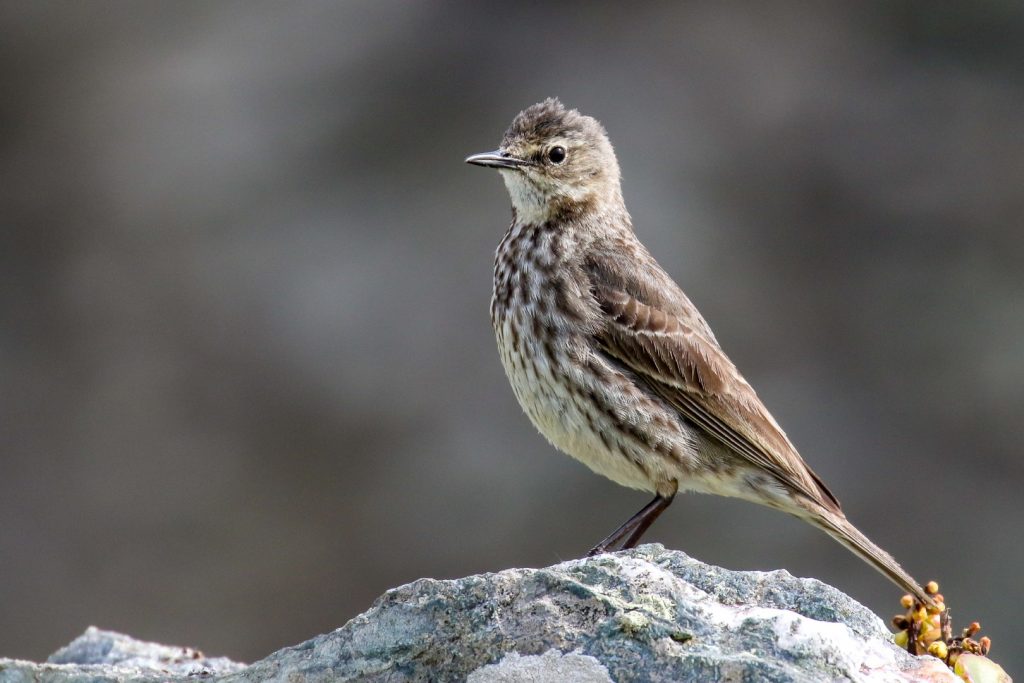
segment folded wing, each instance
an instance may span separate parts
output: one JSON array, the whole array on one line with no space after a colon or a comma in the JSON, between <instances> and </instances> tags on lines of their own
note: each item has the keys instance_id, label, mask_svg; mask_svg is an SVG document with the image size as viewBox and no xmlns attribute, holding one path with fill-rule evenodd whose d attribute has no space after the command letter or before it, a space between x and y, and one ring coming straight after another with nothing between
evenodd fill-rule
<instances>
[{"instance_id":1,"label":"folded wing","mask_svg":"<svg viewBox=\"0 0 1024 683\"><path fill-rule=\"evenodd\" d=\"M676 408L681 415L759 470L771 474L782 484L833 511L840 511L837 499L803 461L780 427L761 402L754 391L719 347L703 319L682 292L661 272L643 274L660 282L646 283L627 270L609 270L604 257L601 267L590 267L591 291L606 320L595 336L602 349L644 379L653 391ZM660 292L662 301L652 301L643 294L651 291ZM675 292L679 299L664 300L664 292ZM666 288L663 280L668 280L672 287Z\"/></svg>"}]
</instances>

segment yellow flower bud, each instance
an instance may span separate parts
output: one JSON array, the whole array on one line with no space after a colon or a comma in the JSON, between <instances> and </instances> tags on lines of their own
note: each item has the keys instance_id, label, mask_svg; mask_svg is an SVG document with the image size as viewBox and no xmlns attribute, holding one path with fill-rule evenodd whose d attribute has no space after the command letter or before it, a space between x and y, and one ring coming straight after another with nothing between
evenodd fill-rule
<instances>
[{"instance_id":1,"label":"yellow flower bud","mask_svg":"<svg viewBox=\"0 0 1024 683\"><path fill-rule=\"evenodd\" d=\"M946 644L940 640L931 643L928 647L928 653L933 656L943 660L945 660L948 654L948 649Z\"/></svg>"}]
</instances>

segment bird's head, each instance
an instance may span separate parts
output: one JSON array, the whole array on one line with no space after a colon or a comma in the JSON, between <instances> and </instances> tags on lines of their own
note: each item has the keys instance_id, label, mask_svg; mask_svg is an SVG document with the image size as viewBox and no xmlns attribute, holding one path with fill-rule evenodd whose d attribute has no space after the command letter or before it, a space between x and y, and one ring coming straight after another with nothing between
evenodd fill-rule
<instances>
[{"instance_id":1,"label":"bird's head","mask_svg":"<svg viewBox=\"0 0 1024 683\"><path fill-rule=\"evenodd\" d=\"M602 125L595 119L564 107L557 99L550 98L524 110L517 115L505 134L500 147L493 152L472 155L465 159L467 163L498 169L502 174L519 222L539 223L580 212L621 206L620 173L615 154Z\"/></svg>"}]
</instances>

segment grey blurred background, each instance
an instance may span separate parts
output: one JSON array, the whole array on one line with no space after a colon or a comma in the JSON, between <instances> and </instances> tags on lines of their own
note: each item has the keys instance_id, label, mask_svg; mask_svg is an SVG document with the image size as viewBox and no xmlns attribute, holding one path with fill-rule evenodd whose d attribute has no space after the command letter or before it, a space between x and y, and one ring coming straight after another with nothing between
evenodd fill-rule
<instances>
[{"instance_id":1,"label":"grey blurred background","mask_svg":"<svg viewBox=\"0 0 1024 683\"><path fill-rule=\"evenodd\" d=\"M577 558L649 498L606 481L549 447L523 417L502 373L488 320L492 254L509 220L508 200L497 174L462 164L466 154L493 149L516 111L551 94L603 120L621 157L625 195L640 236L701 308L723 345L855 522L922 580L938 579L959 623L978 619L995 642L993 657L1014 674L1024 670L1019 635L1024 409L1024 7L1019 3L793 3L532 4L348 2L23 2L0 6L0 221L0 655L40 659L91 624L248 661L343 624L389 587L425 576L443 578ZM898 590L819 531L770 510L728 500L685 495L657 523L647 537L732 569L785 569L836 584L887 617L897 610Z\"/></svg>"}]
</instances>

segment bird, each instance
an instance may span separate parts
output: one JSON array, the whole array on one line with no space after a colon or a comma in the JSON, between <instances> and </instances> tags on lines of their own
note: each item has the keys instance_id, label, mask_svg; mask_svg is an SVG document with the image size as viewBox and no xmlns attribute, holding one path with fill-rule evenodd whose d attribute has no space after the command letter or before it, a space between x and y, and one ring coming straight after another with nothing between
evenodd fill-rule
<instances>
[{"instance_id":1,"label":"bird","mask_svg":"<svg viewBox=\"0 0 1024 683\"><path fill-rule=\"evenodd\" d=\"M604 127L595 119L550 97L516 114L496 151L470 155L464 162L499 171L511 200L512 220L495 253L490 313L502 364L517 400L534 426L553 446L621 485L655 494L652 500L587 554L632 548L680 490L722 495L757 503L795 516L826 532L923 604L935 605L930 595L895 560L848 521L835 495L804 461L796 448L724 351L701 313L637 238L622 196L619 164Z\"/></svg>"}]
</instances>

